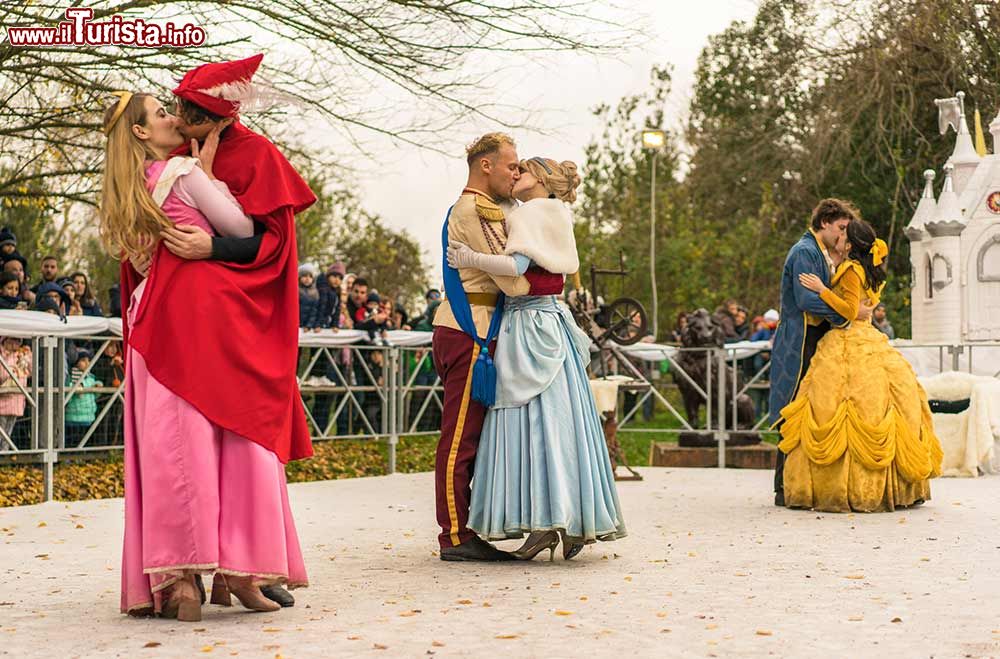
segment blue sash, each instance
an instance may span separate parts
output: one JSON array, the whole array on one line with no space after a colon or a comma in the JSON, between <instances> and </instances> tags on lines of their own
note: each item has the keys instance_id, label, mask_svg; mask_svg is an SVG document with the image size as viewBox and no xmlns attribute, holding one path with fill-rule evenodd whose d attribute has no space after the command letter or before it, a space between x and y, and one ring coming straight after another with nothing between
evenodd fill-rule
<instances>
[{"instance_id":1,"label":"blue sash","mask_svg":"<svg viewBox=\"0 0 1000 659\"><path fill-rule=\"evenodd\" d=\"M446 215L442 235L442 253L445 295L449 302L453 314L460 328L480 346L480 352L473 368L471 391L471 398L481 403L488 408L494 404L496 395L496 369L489 351L489 345L499 334L505 298L503 294L499 294L497 304L485 340L479 337L473 320L471 307L468 301L458 270L450 267L447 261L447 250L449 243L448 232L449 220L453 206Z\"/></svg>"}]
</instances>

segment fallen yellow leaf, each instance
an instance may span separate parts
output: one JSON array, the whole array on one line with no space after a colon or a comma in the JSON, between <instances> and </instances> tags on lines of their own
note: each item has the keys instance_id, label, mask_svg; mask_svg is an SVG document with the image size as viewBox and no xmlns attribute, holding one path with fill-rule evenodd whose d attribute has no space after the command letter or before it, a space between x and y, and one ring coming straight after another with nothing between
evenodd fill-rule
<instances>
[{"instance_id":1,"label":"fallen yellow leaf","mask_svg":"<svg viewBox=\"0 0 1000 659\"><path fill-rule=\"evenodd\" d=\"M572 612L564 610L556 610L554 615L561 616L567 616L572 615Z\"/></svg>"},{"instance_id":2,"label":"fallen yellow leaf","mask_svg":"<svg viewBox=\"0 0 1000 659\"><path fill-rule=\"evenodd\" d=\"M515 634L502 634L494 636L496 639L505 640L510 640L519 638L519 635Z\"/></svg>"},{"instance_id":3,"label":"fallen yellow leaf","mask_svg":"<svg viewBox=\"0 0 1000 659\"><path fill-rule=\"evenodd\" d=\"M756 631L756 635L763 636L772 636L772 632L768 630L759 629L757 630Z\"/></svg>"}]
</instances>

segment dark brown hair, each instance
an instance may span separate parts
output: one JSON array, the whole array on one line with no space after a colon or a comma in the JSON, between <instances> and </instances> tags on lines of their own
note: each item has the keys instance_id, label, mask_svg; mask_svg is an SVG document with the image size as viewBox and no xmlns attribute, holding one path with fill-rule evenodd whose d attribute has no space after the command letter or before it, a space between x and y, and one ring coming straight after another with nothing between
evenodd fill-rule
<instances>
[{"instance_id":1,"label":"dark brown hair","mask_svg":"<svg viewBox=\"0 0 1000 659\"><path fill-rule=\"evenodd\" d=\"M820 201L812 211L811 222L811 227L815 230L821 230L825 224L831 223L841 219L855 220L859 218L860 214L857 208L850 202L835 198L827 198Z\"/></svg>"},{"instance_id":2,"label":"dark brown hair","mask_svg":"<svg viewBox=\"0 0 1000 659\"><path fill-rule=\"evenodd\" d=\"M194 103L180 97L176 97L176 114L184 120L188 124L193 126L203 124L209 122L217 122L221 121L225 118L201 107Z\"/></svg>"},{"instance_id":3,"label":"dark brown hair","mask_svg":"<svg viewBox=\"0 0 1000 659\"><path fill-rule=\"evenodd\" d=\"M874 265L873 258L871 251L877 237L875 230L868 222L858 218L853 218L847 228L847 239L850 245L848 257L860 263L865 273L865 280L863 284L868 288L874 291L878 291L883 282L887 280L887 266L884 261L878 266Z\"/></svg>"}]
</instances>

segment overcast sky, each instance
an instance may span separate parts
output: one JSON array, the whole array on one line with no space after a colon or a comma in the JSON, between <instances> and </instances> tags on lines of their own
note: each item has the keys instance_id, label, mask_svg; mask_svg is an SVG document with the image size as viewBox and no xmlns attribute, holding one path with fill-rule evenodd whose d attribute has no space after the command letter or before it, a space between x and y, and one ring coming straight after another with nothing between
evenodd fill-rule
<instances>
[{"instance_id":1,"label":"overcast sky","mask_svg":"<svg viewBox=\"0 0 1000 659\"><path fill-rule=\"evenodd\" d=\"M500 89L506 102L543 113L536 121L548 135L526 132L515 134L520 157L540 155L558 160L573 160L582 164L585 146L601 130L590 110L600 103L616 104L623 96L645 90L652 65L671 63L674 68L674 91L667 108L669 124L681 122L689 100L696 60L708 37L726 28L734 20L751 20L756 12L756 0L704 0L698 4L685 0L634 0L635 16L651 39L646 44L614 60L599 60L589 55L567 54L543 67L527 63L522 82ZM390 157L378 164L378 171L357 171L361 200L367 209L382 216L391 226L405 228L419 241L431 263L434 280L440 278L440 230L444 215L462 189L467 175L463 147L478 135L501 127L483 124L468 134L455 134L452 143L453 158L412 147L395 147L389 151Z\"/></svg>"}]
</instances>

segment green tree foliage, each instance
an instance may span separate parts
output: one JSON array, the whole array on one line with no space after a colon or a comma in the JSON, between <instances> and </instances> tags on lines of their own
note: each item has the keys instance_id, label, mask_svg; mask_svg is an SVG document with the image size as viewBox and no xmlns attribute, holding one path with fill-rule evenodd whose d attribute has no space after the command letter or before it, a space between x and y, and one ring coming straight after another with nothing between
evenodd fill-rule
<instances>
[{"instance_id":1,"label":"green tree foliage","mask_svg":"<svg viewBox=\"0 0 1000 659\"><path fill-rule=\"evenodd\" d=\"M381 218L361 212L346 218L337 233L336 250L346 264L349 271L367 279L370 285L378 290L382 297L388 296L411 311L422 310L421 303L428 284L428 276L421 249L418 243L409 233L388 227Z\"/></svg>"},{"instance_id":2,"label":"green tree foliage","mask_svg":"<svg viewBox=\"0 0 1000 659\"><path fill-rule=\"evenodd\" d=\"M0 197L0 226L9 227L14 233L18 242L18 250L29 262L31 276L36 277L40 260L49 253L61 258L66 252L64 247L57 249L59 237L65 237L66 231L65 223L56 222L62 218L55 213L41 180L33 178L22 182L18 188L19 194ZM6 170L0 167L0 176L6 175Z\"/></svg>"},{"instance_id":3,"label":"green tree foliage","mask_svg":"<svg viewBox=\"0 0 1000 659\"><path fill-rule=\"evenodd\" d=\"M978 106L987 124L1000 105L1000 3L971 0L885 0L873 3L832 0L763 0L754 21L736 22L710 39L699 58L686 129L658 159L657 224L664 229L657 239L660 326L681 311L714 306L730 296L744 301L754 314L777 305L782 264L786 251L805 229L812 206L824 196L850 198L890 245L890 279L884 296L898 335L909 335L909 248L902 231L912 215L923 185L922 170L941 168L954 146L954 135L939 136L933 99L965 91L968 115ZM638 129L661 121L663 93L669 89L669 75L656 69L647 94L623 99L614 111L602 106L595 112L607 122L606 130L588 148L584 201L577 221L582 260L606 260L621 248L639 273L628 283L632 294L647 302L651 299L642 272L648 263L649 159L638 147ZM677 150L690 153L688 171L679 172Z\"/></svg>"},{"instance_id":4,"label":"green tree foliage","mask_svg":"<svg viewBox=\"0 0 1000 659\"><path fill-rule=\"evenodd\" d=\"M419 243L408 233L388 227L381 218L365 210L349 184L322 170L305 170L304 176L317 197L318 202L295 218L299 262L315 262L323 270L336 261L343 261L348 271L363 277L384 296L388 296L412 310L422 301L428 280L428 272Z\"/></svg>"},{"instance_id":5,"label":"green tree foliage","mask_svg":"<svg viewBox=\"0 0 1000 659\"><path fill-rule=\"evenodd\" d=\"M624 251L629 274L623 291L614 280L603 279L598 282L598 293L608 301L622 294L647 302L652 298L649 271L651 181L653 154L641 148L639 134L644 127L660 127L663 123L663 103L670 91L671 76L668 68L657 68L652 71L650 88L646 93L624 98L616 107L602 106L594 111L605 127L600 137L588 146L582 188L583 200L577 216L576 235L584 286L590 286L588 275L590 267L617 268L619 250ZM698 249L687 214L683 192L676 179L679 163L675 135L668 135L667 146L656 155L656 272L660 305L659 327L673 326L668 317L671 309L688 305L701 291L690 290L684 264Z\"/></svg>"}]
</instances>

